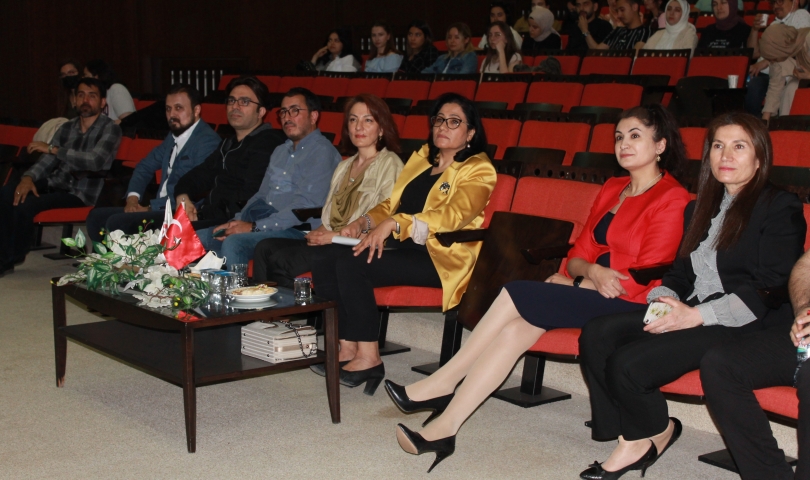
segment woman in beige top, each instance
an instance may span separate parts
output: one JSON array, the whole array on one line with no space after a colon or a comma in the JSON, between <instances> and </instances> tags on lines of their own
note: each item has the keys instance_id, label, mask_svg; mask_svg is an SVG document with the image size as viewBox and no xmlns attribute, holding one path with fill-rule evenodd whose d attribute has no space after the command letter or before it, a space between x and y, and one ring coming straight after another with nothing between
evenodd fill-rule
<instances>
[{"instance_id":1,"label":"woman in beige top","mask_svg":"<svg viewBox=\"0 0 810 480\"><path fill-rule=\"evenodd\" d=\"M666 22L665 28L659 30L650 37L642 49L670 50L689 49L693 52L698 43L698 39L695 27L689 23L689 4L684 0L671 0L667 3L664 15Z\"/></svg>"},{"instance_id":2,"label":"woman in beige top","mask_svg":"<svg viewBox=\"0 0 810 480\"><path fill-rule=\"evenodd\" d=\"M255 249L253 277L256 281L275 281L281 286L292 288L294 277L311 270L312 246L331 244L333 239L341 229L390 196L393 186L404 165L395 152L399 152L399 135L387 104L381 98L368 94L360 94L346 102L341 144L342 152L354 155L340 163L333 174L329 193L321 214L322 225L301 239L272 238L260 242Z\"/></svg>"},{"instance_id":3,"label":"woman in beige top","mask_svg":"<svg viewBox=\"0 0 810 480\"><path fill-rule=\"evenodd\" d=\"M767 121L772 116L789 114L795 92L801 79L810 79L810 28L796 29L785 24L774 23L765 30L759 42L760 55L770 62L770 69L769 84L762 113L762 118Z\"/></svg>"}]
</instances>

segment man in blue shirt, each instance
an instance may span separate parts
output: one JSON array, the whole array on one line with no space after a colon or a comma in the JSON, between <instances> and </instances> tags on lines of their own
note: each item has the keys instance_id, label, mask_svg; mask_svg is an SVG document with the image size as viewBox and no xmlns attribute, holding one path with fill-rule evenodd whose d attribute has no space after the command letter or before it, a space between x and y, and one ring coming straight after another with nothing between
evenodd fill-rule
<instances>
[{"instance_id":1,"label":"man in blue shirt","mask_svg":"<svg viewBox=\"0 0 810 480\"><path fill-rule=\"evenodd\" d=\"M293 88L284 96L278 115L288 140L274 150L259 190L232 220L216 227L204 229L197 232L205 248L225 257L229 265L246 263L252 258L255 245L266 238L303 238L304 232L295 228L301 224L292 211L298 209L319 207L324 204L334 170L342 158L329 140L323 136L317 126L321 106L318 97L305 88ZM320 225L320 219L308 219L312 229Z\"/></svg>"},{"instance_id":2,"label":"man in blue shirt","mask_svg":"<svg viewBox=\"0 0 810 480\"><path fill-rule=\"evenodd\" d=\"M137 233L138 226L143 226L143 220L151 221L149 228L159 228L163 220L167 199L171 199L173 211L175 207L174 187L182 176L205 160L216 148L221 139L205 121L201 121L201 103L202 97L196 88L185 84L175 84L168 92L166 98L166 117L170 132L161 144L154 149L142 160L136 166L127 189L126 205L122 207L105 207L93 209L87 217L87 228L89 236L93 241L100 242L102 238L101 229L109 231L121 230L129 234ZM150 201L151 208L140 204L148 184L154 179L157 171L161 172L161 179L156 197Z\"/></svg>"}]
</instances>

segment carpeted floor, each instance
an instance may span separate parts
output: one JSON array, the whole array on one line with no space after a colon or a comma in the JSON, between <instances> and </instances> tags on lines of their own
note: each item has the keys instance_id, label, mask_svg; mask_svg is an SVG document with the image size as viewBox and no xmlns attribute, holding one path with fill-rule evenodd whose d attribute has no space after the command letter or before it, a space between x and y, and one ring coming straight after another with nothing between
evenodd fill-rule
<instances>
[{"instance_id":1,"label":"carpeted floor","mask_svg":"<svg viewBox=\"0 0 810 480\"><path fill-rule=\"evenodd\" d=\"M399 449L394 430L398 421L416 429L428 414L403 415L391 402L381 387L373 398L363 394L361 389L341 388L341 424L331 424L323 378L305 370L198 388L197 453L187 454L181 389L69 341L66 383L63 389L55 386L49 278L71 272L70 261L43 260L40 252L32 252L15 273L0 279L0 385L0 478L4 479L283 478L423 478L434 455L412 456ZM513 478L574 479L592 461L605 459L615 444L592 442L584 423L590 416L587 398L575 394L573 399L526 410L498 400L488 400L466 424L458 436L456 453L437 467L428 478L507 479ZM686 427L682 439L646 473L649 479L734 479L737 475L697 462L697 455L723 448L721 437ZM384 358L388 379L407 384L420 378L409 366L435 360L435 355L419 350ZM103 320L77 305L68 304L68 324ZM625 476L634 479L638 471Z\"/></svg>"}]
</instances>

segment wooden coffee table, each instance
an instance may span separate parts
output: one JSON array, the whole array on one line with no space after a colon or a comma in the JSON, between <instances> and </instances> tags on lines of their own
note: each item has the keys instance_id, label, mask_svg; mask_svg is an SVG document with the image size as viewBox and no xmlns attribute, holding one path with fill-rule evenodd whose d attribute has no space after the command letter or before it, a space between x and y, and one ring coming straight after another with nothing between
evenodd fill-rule
<instances>
[{"instance_id":1,"label":"wooden coffee table","mask_svg":"<svg viewBox=\"0 0 810 480\"><path fill-rule=\"evenodd\" d=\"M57 388L64 386L68 338L86 346L100 351L183 389L187 444L190 454L196 450L196 387L257 376L285 370L297 369L325 361L327 394L332 423L340 423L337 320L336 303L317 297L308 305L295 305L292 290L281 288L273 298L277 305L258 309L236 309L220 303L211 303L193 312L195 316L181 320L168 309L159 309L137 306L137 300L127 293L117 296L87 290L86 285L69 285L57 287L55 277L52 294ZM312 357L278 364L272 364L241 354L241 326L250 321L279 319L297 314L324 311L325 350ZM67 326L66 321L65 297L70 297L92 309L115 318L92 323Z\"/></svg>"}]
</instances>

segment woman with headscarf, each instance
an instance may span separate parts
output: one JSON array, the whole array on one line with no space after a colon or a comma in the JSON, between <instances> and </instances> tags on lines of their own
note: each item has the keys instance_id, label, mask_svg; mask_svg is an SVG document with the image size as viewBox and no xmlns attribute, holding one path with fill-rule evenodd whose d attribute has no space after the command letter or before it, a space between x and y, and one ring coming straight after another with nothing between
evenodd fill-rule
<instances>
[{"instance_id":1,"label":"woman with headscarf","mask_svg":"<svg viewBox=\"0 0 810 480\"><path fill-rule=\"evenodd\" d=\"M528 37L523 42L523 51L526 52L536 50L557 50L562 48L560 35L553 29L554 17L553 13L548 9L544 7L534 7L529 16L529 30Z\"/></svg>"},{"instance_id":2,"label":"woman with headscarf","mask_svg":"<svg viewBox=\"0 0 810 480\"><path fill-rule=\"evenodd\" d=\"M684 0L670 0L667 4L665 11L666 21L666 26L652 35L642 48L647 49L666 50L691 49L692 53L698 42L696 31L694 26L688 22L689 16L689 4Z\"/></svg>"},{"instance_id":3,"label":"woman with headscarf","mask_svg":"<svg viewBox=\"0 0 810 480\"><path fill-rule=\"evenodd\" d=\"M698 44L699 48L714 48L718 49L737 48L746 48L751 29L738 14L738 6L735 1L723 0L711 0L712 7L716 21L715 23L704 28L700 37Z\"/></svg>"},{"instance_id":4,"label":"woman with headscarf","mask_svg":"<svg viewBox=\"0 0 810 480\"><path fill-rule=\"evenodd\" d=\"M759 42L760 55L770 62L770 72L768 88L762 112L762 118L768 121L775 114L785 115L789 114L794 95L800 79L810 79L810 40L808 40L809 28L796 29L785 24L774 23L765 30Z\"/></svg>"}]
</instances>

